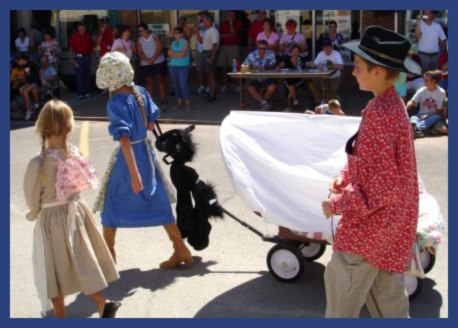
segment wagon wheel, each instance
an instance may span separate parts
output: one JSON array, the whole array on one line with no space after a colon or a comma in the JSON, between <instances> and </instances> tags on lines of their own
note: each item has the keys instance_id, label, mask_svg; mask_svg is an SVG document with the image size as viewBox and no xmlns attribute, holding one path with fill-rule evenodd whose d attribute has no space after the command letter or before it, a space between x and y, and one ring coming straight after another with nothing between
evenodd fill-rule
<instances>
[{"instance_id":1,"label":"wagon wheel","mask_svg":"<svg viewBox=\"0 0 458 328\"><path fill-rule=\"evenodd\" d=\"M302 254L302 255L306 261L312 261L316 260L321 257L324 253L326 249L326 244L322 243L317 243L312 242L308 243L300 244L299 249Z\"/></svg>"},{"instance_id":2,"label":"wagon wheel","mask_svg":"<svg viewBox=\"0 0 458 328\"><path fill-rule=\"evenodd\" d=\"M297 247L287 243L281 243L283 244L278 244L271 248L267 256L267 265L270 273L278 280L284 282L292 282L298 280L302 276L305 266L305 262L302 254Z\"/></svg>"},{"instance_id":3,"label":"wagon wheel","mask_svg":"<svg viewBox=\"0 0 458 328\"><path fill-rule=\"evenodd\" d=\"M423 283L423 279L418 278L417 276L405 274L404 277L404 282L406 290L410 300L414 299L420 295L422 291L424 282Z\"/></svg>"},{"instance_id":4,"label":"wagon wheel","mask_svg":"<svg viewBox=\"0 0 458 328\"><path fill-rule=\"evenodd\" d=\"M435 264L436 257L435 255L430 253L427 248L422 248L420 251L419 258L420 256L420 262L425 274L431 271Z\"/></svg>"}]
</instances>

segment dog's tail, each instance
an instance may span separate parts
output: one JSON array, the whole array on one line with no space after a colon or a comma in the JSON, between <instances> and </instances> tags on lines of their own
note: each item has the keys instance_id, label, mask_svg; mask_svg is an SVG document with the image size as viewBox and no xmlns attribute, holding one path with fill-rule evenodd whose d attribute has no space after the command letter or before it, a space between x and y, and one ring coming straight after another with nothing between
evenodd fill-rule
<instances>
[{"instance_id":1,"label":"dog's tail","mask_svg":"<svg viewBox=\"0 0 458 328\"><path fill-rule=\"evenodd\" d=\"M213 184L208 182L206 183L202 181L198 181L193 191L193 194L197 207L197 203L203 212L208 217L212 217L217 218L215 217L223 218L223 210L217 199L217 197L214 186Z\"/></svg>"}]
</instances>

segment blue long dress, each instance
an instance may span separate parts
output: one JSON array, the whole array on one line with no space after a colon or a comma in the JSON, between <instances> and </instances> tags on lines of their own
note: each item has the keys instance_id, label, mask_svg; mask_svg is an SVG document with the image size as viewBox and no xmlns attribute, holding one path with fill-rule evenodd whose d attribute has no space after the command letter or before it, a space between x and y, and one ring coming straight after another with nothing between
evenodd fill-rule
<instances>
[{"instance_id":1,"label":"blue long dress","mask_svg":"<svg viewBox=\"0 0 458 328\"><path fill-rule=\"evenodd\" d=\"M121 148L115 156L114 164L108 180L104 203L101 215L103 225L110 227L144 227L168 224L175 222L170 203L161 178L155 164L153 171L148 156L148 149L144 141L147 135L147 131L142 119L142 114L133 94L117 94L112 95L107 105L108 116L110 121L109 132L117 142L122 136L129 136L136 162L144 187L143 191L137 194L133 192L131 185L131 177ZM146 90L140 86L135 86L142 96L145 104L145 109L148 123L155 120L159 115L159 111ZM151 148L151 154L154 164L154 153Z\"/></svg>"}]
</instances>

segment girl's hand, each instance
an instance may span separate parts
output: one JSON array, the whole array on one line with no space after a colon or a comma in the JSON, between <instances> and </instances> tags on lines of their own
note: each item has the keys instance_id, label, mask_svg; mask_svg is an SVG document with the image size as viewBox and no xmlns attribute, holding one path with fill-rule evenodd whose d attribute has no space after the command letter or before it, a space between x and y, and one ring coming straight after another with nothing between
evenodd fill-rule
<instances>
[{"instance_id":1,"label":"girl's hand","mask_svg":"<svg viewBox=\"0 0 458 328\"><path fill-rule=\"evenodd\" d=\"M134 193L138 193L141 192L144 188L141 177L139 174L138 174L133 177L131 185Z\"/></svg>"},{"instance_id":2,"label":"girl's hand","mask_svg":"<svg viewBox=\"0 0 458 328\"><path fill-rule=\"evenodd\" d=\"M331 203L330 199L327 199L322 202L322 209L324 214L326 218L331 218L333 214L331 208Z\"/></svg>"},{"instance_id":3,"label":"girl's hand","mask_svg":"<svg viewBox=\"0 0 458 328\"><path fill-rule=\"evenodd\" d=\"M421 115L420 117L420 121L421 119L422 121L426 119L428 116L429 115Z\"/></svg>"},{"instance_id":4,"label":"girl's hand","mask_svg":"<svg viewBox=\"0 0 458 328\"><path fill-rule=\"evenodd\" d=\"M334 179L331 183L329 187L329 189L332 193L337 194L341 193L342 191L342 177L340 176L338 176L334 178Z\"/></svg>"}]
</instances>

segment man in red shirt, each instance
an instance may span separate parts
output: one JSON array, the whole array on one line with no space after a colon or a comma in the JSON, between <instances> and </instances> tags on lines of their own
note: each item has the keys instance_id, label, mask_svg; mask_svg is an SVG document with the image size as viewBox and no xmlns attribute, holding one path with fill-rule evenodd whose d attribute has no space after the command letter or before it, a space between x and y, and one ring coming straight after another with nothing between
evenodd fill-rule
<instances>
[{"instance_id":1,"label":"man in red shirt","mask_svg":"<svg viewBox=\"0 0 458 328\"><path fill-rule=\"evenodd\" d=\"M323 212L327 218L337 215L343 215L337 226L334 241L334 252L324 274L327 301L326 317L359 317L361 308L366 305L372 317L409 317L409 302L403 280L403 274L411 259L418 218L419 200L418 182L413 134L404 102L397 94L393 84L400 72L420 74L422 68L407 55L411 45L404 36L378 26L369 26L360 41L350 41L341 46L355 53L355 66L353 72L361 90L373 92L374 97L362 112L362 121L358 132L347 142L346 151L348 155L347 164L330 185L330 189L335 195L323 201Z\"/></svg>"},{"instance_id":2,"label":"man in red shirt","mask_svg":"<svg viewBox=\"0 0 458 328\"><path fill-rule=\"evenodd\" d=\"M77 94L79 99L82 99L90 97L89 91L91 84L91 72L94 44L92 37L89 32L86 31L86 25L82 22L78 22L76 26L76 32L73 33L70 39L69 51L70 55L70 61L75 65L75 73L77 85Z\"/></svg>"},{"instance_id":3,"label":"man in red shirt","mask_svg":"<svg viewBox=\"0 0 458 328\"><path fill-rule=\"evenodd\" d=\"M221 72L222 86L219 92L225 92L227 89L227 67L231 67L232 70L232 65L234 60L239 60L240 38L240 34L242 27L241 22L237 20L237 12L234 10L229 10L228 13L228 20L221 25L220 30L220 35L221 45L218 58L217 66L221 68Z\"/></svg>"}]
</instances>

